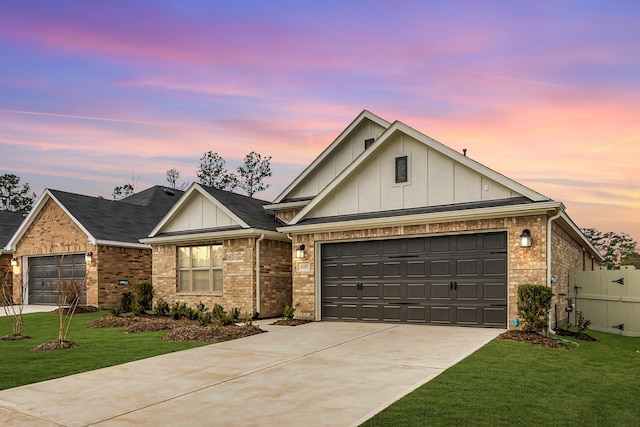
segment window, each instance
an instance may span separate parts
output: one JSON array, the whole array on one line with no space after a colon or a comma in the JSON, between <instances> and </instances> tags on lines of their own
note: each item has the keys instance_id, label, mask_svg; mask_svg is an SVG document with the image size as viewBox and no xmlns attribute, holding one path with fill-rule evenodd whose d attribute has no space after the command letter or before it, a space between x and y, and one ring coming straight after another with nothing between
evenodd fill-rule
<instances>
[{"instance_id":1,"label":"window","mask_svg":"<svg viewBox=\"0 0 640 427\"><path fill-rule=\"evenodd\" d=\"M203 292L222 291L223 287L222 272L222 245L218 245L185 247L178 248L178 285L179 291Z\"/></svg>"},{"instance_id":2,"label":"window","mask_svg":"<svg viewBox=\"0 0 640 427\"><path fill-rule=\"evenodd\" d=\"M368 138L370 139L365 139L364 144L365 150L367 149L374 143L375 139L373 138Z\"/></svg>"},{"instance_id":3,"label":"window","mask_svg":"<svg viewBox=\"0 0 640 427\"><path fill-rule=\"evenodd\" d=\"M408 156L401 156L395 158L395 183L403 183L408 182Z\"/></svg>"}]
</instances>

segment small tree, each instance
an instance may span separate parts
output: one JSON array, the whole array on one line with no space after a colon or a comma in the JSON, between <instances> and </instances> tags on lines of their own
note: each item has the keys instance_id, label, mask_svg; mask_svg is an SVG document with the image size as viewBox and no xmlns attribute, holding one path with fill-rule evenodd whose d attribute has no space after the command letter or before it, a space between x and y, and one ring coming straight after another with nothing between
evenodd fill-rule
<instances>
[{"instance_id":1,"label":"small tree","mask_svg":"<svg viewBox=\"0 0 640 427\"><path fill-rule=\"evenodd\" d=\"M239 185L251 198L257 192L266 190L270 185L263 182L265 178L272 176L270 165L271 155L264 158L259 154L253 151L245 156L243 165L237 168L239 179Z\"/></svg>"},{"instance_id":2,"label":"small tree","mask_svg":"<svg viewBox=\"0 0 640 427\"><path fill-rule=\"evenodd\" d=\"M138 175L137 178L133 172L130 179L132 180L127 180L126 184L120 186L116 186L113 191L112 195L114 200L120 200L135 194L135 185L139 182L140 178Z\"/></svg>"},{"instance_id":3,"label":"small tree","mask_svg":"<svg viewBox=\"0 0 640 427\"><path fill-rule=\"evenodd\" d=\"M178 184L178 180L179 180L181 175L179 171L175 168L171 168L171 169L166 171L166 179L169 185L169 188L179 190L183 190L189 185L185 182Z\"/></svg>"},{"instance_id":4,"label":"small tree","mask_svg":"<svg viewBox=\"0 0 640 427\"><path fill-rule=\"evenodd\" d=\"M0 303L6 316L9 320L11 325L12 333L11 335L4 336L3 339L12 339L10 340L31 338L22 334L23 318L23 312L24 306L23 302L24 294L27 290L26 285L22 284L22 292L20 300L17 303L13 298L13 287L12 283L13 277L9 269L4 270L0 269Z\"/></svg>"},{"instance_id":5,"label":"small tree","mask_svg":"<svg viewBox=\"0 0 640 427\"><path fill-rule=\"evenodd\" d=\"M543 285L520 285L517 291L518 295L517 310L523 321L523 330L531 332L545 332L548 326L548 317L551 306L552 293L551 288Z\"/></svg>"},{"instance_id":6,"label":"small tree","mask_svg":"<svg viewBox=\"0 0 640 427\"><path fill-rule=\"evenodd\" d=\"M20 187L20 179L17 175L11 174L0 175L0 210L19 211L29 211L32 207L37 194L31 193L29 184L26 183Z\"/></svg>"},{"instance_id":7,"label":"small tree","mask_svg":"<svg viewBox=\"0 0 640 427\"><path fill-rule=\"evenodd\" d=\"M198 182L204 185L227 191L233 191L238 185L238 178L232 173L225 168L225 160L215 152L207 151L200 159L201 162L196 174Z\"/></svg>"}]
</instances>

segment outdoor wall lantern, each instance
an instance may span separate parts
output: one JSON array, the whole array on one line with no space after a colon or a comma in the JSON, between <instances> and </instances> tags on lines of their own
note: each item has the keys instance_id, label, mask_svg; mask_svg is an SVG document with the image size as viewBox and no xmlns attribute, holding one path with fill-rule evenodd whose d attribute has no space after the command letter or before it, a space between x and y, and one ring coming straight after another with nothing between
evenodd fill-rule
<instances>
[{"instance_id":1,"label":"outdoor wall lantern","mask_svg":"<svg viewBox=\"0 0 640 427\"><path fill-rule=\"evenodd\" d=\"M85 255L85 262L87 263L91 263L92 261L92 256L93 256L92 252L87 252Z\"/></svg>"},{"instance_id":2,"label":"outdoor wall lantern","mask_svg":"<svg viewBox=\"0 0 640 427\"><path fill-rule=\"evenodd\" d=\"M15 257L11 259L11 266L13 267L17 267L19 264L19 258L17 257Z\"/></svg>"},{"instance_id":3,"label":"outdoor wall lantern","mask_svg":"<svg viewBox=\"0 0 640 427\"><path fill-rule=\"evenodd\" d=\"M530 230L525 228L520 236L520 246L524 248L527 247L531 247L532 243L532 239Z\"/></svg>"},{"instance_id":4,"label":"outdoor wall lantern","mask_svg":"<svg viewBox=\"0 0 640 427\"><path fill-rule=\"evenodd\" d=\"M302 244L296 249L296 257L297 259L301 259L304 258L304 254L305 246L306 245Z\"/></svg>"}]
</instances>

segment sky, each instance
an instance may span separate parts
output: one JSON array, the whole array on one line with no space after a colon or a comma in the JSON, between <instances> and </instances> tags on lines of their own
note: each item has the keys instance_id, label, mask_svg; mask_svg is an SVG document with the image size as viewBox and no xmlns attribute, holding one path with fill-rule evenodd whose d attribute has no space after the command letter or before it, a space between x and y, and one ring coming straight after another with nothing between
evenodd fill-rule
<instances>
[{"instance_id":1,"label":"sky","mask_svg":"<svg viewBox=\"0 0 640 427\"><path fill-rule=\"evenodd\" d=\"M459 152L466 147L471 158L563 204L578 226L628 234L640 241L640 1L476 1L232 1L158 0L94 1L23 0L19 2L0 2L0 174L15 173L39 195L46 188L110 198L115 186L133 182L138 190L166 182L165 171L176 167L185 182L193 182L202 154L208 151L218 152L234 170L251 150L273 158L269 189L255 196L272 201L364 108L391 122L399 120Z\"/></svg>"}]
</instances>

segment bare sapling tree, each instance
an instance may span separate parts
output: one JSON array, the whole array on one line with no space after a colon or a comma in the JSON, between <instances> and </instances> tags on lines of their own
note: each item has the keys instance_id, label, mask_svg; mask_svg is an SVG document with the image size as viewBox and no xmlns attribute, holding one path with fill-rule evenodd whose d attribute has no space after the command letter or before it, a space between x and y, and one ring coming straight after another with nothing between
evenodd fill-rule
<instances>
[{"instance_id":1,"label":"bare sapling tree","mask_svg":"<svg viewBox=\"0 0 640 427\"><path fill-rule=\"evenodd\" d=\"M166 179L168 183L169 188L182 191L188 186L187 182L178 183L181 176L180 172L176 168L172 168L166 171Z\"/></svg>"},{"instance_id":2,"label":"bare sapling tree","mask_svg":"<svg viewBox=\"0 0 640 427\"><path fill-rule=\"evenodd\" d=\"M24 304L23 303L24 293L26 290L26 286L22 284L22 291L20 299L16 302L13 297L13 284L12 286L13 276L9 269L0 270L0 289L1 295L0 300L0 304L2 304L5 316L9 321L11 325L12 333L1 337L2 340L17 340L31 338L28 336L22 335L23 317Z\"/></svg>"}]
</instances>

